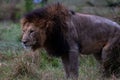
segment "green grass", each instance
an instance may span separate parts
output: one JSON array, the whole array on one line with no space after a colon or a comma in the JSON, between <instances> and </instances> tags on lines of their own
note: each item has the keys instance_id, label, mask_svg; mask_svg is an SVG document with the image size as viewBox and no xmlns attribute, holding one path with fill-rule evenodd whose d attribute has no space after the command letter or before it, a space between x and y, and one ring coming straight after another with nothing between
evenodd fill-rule
<instances>
[{"instance_id":1,"label":"green grass","mask_svg":"<svg viewBox=\"0 0 120 80\"><path fill-rule=\"evenodd\" d=\"M44 50L42 50L41 54L38 55L39 59L35 58L35 62L32 62L33 59L31 55L27 55L27 53L29 54L30 52L25 52L21 45L20 40L21 33L20 29L20 25L18 24L7 22L8 23L4 22L2 23L0 23L0 80L65 80L63 67L60 59L56 58L52 58L48 56ZM100 76L102 75L99 72L99 65L93 57L94 56L81 56L80 59L79 77L79 80L102 80ZM110 79L108 80L112 80L114 79Z\"/></svg>"}]
</instances>

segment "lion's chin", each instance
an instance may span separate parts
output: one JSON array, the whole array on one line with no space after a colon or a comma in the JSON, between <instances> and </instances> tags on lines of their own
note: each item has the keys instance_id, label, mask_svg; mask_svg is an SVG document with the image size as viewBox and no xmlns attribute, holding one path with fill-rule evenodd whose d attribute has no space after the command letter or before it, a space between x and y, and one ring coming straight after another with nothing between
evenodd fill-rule
<instances>
[{"instance_id":1,"label":"lion's chin","mask_svg":"<svg viewBox=\"0 0 120 80\"><path fill-rule=\"evenodd\" d=\"M38 44L30 45L26 45L22 43L23 48L28 51L34 51L38 49L39 47L40 49L40 45Z\"/></svg>"}]
</instances>

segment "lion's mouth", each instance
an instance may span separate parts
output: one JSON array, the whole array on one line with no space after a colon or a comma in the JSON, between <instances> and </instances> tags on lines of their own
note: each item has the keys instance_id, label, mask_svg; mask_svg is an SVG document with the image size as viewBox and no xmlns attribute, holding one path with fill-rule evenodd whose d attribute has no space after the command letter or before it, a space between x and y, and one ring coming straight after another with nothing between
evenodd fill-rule
<instances>
[{"instance_id":1,"label":"lion's mouth","mask_svg":"<svg viewBox=\"0 0 120 80\"><path fill-rule=\"evenodd\" d=\"M35 43L27 44L22 43L23 48L26 49L32 49L32 48L36 43L37 42L33 42Z\"/></svg>"},{"instance_id":2,"label":"lion's mouth","mask_svg":"<svg viewBox=\"0 0 120 80\"><path fill-rule=\"evenodd\" d=\"M23 48L26 49L31 49L32 45L30 45L22 43Z\"/></svg>"}]
</instances>

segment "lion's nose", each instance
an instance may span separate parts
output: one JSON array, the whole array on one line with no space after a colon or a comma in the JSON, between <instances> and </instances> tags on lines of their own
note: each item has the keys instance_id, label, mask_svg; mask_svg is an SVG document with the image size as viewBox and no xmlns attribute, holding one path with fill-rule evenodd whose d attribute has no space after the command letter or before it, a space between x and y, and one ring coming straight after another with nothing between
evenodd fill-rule
<instances>
[{"instance_id":1,"label":"lion's nose","mask_svg":"<svg viewBox=\"0 0 120 80\"><path fill-rule=\"evenodd\" d=\"M22 43L25 44L29 41L26 40L22 40Z\"/></svg>"}]
</instances>

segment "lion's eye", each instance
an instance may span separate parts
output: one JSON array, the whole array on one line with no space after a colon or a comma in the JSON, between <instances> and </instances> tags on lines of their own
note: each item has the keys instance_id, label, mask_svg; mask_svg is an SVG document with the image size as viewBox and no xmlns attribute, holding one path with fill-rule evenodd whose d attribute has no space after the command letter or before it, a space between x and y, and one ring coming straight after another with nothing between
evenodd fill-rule
<instances>
[{"instance_id":1,"label":"lion's eye","mask_svg":"<svg viewBox=\"0 0 120 80\"><path fill-rule=\"evenodd\" d=\"M35 30L30 30L30 33L33 33L34 31Z\"/></svg>"}]
</instances>

